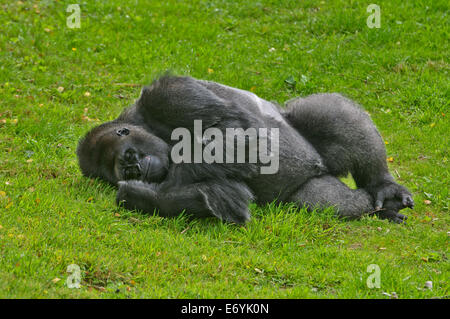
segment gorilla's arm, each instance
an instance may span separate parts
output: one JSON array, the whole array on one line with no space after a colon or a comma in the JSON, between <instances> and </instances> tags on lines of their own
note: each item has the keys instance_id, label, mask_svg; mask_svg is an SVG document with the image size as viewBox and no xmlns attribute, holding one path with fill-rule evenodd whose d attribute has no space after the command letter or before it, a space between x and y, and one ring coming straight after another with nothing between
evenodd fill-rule
<instances>
[{"instance_id":1,"label":"gorilla's arm","mask_svg":"<svg viewBox=\"0 0 450 319\"><path fill-rule=\"evenodd\" d=\"M153 128L157 127L162 134L167 136L174 128L181 127L186 128L192 132L194 120L202 120L203 129L210 127L216 127L220 129L229 128L241 128L246 129L250 127L257 127L260 120L250 111L244 108L234 105L232 101L226 100L218 96L199 82L199 81L189 77L178 77L164 76L155 81L149 86L144 87L139 98L136 102L135 108L136 112L145 123L147 125Z\"/></svg>"},{"instance_id":2,"label":"gorilla's arm","mask_svg":"<svg viewBox=\"0 0 450 319\"><path fill-rule=\"evenodd\" d=\"M137 209L149 213L158 212L160 216L171 217L181 214L183 211L196 217L202 217L215 216L222 220L239 224L245 223L251 217L247 206L254 196L245 184L231 180L212 181L187 185L171 185L166 183L158 184L150 184L139 181L119 181L119 189L117 195L117 203L122 205L128 209Z\"/></svg>"}]
</instances>

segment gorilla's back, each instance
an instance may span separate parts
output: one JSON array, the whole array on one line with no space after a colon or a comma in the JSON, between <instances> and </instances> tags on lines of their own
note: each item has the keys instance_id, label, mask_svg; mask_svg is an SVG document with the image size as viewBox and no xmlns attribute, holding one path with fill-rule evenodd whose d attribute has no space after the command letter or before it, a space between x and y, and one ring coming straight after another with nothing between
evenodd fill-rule
<instances>
[{"instance_id":1,"label":"gorilla's back","mask_svg":"<svg viewBox=\"0 0 450 319\"><path fill-rule=\"evenodd\" d=\"M214 82L197 80L203 85L224 100L232 101L231 105L249 110L260 119L260 128L265 128L269 131L273 128L279 128L279 167L277 172L273 174L262 174L260 173L246 182L255 194L258 204L270 202L276 199L280 201L286 200L307 180L312 177L324 174L327 170L320 156L312 145L303 137L287 122L278 106L270 102L260 98L254 93L234 88ZM269 164L257 164L261 167Z\"/></svg>"}]
</instances>

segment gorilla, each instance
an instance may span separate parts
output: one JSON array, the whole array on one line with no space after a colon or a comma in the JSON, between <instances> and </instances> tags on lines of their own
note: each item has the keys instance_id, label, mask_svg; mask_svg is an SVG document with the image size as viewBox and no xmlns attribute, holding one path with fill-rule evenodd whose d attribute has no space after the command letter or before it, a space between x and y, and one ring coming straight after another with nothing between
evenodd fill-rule
<instances>
[{"instance_id":1,"label":"gorilla","mask_svg":"<svg viewBox=\"0 0 450 319\"><path fill-rule=\"evenodd\" d=\"M348 219L356 219L365 214L373 214L397 223L404 223L407 217L398 211L414 205L411 193L405 187L398 184L387 169L385 143L368 115L355 103L339 94L317 94L287 101L284 108L263 99L250 92L213 82L186 77L164 75L142 89L140 97L116 119L93 128L78 143L77 154L80 168L84 176L102 179L118 187L117 203L131 210L135 209L168 217L184 213L197 217L214 216L224 221L242 224L250 219L249 203L292 202L309 210L334 206L338 216ZM212 128L219 132L226 132L227 128L258 129L277 129L278 136L258 133L257 140L266 138L271 146L278 145L276 173L263 174L260 169L266 164L260 159L251 162L247 151L243 162L174 161L171 155L177 143L172 132L180 127L194 134L191 145L200 139L201 147L207 147L211 139L202 137L205 131ZM358 189L351 189L338 179L351 173ZM202 120L200 138L195 132L195 120ZM251 138L244 136L244 146L249 146ZM189 152L183 149L182 156L189 156Z\"/></svg>"}]
</instances>

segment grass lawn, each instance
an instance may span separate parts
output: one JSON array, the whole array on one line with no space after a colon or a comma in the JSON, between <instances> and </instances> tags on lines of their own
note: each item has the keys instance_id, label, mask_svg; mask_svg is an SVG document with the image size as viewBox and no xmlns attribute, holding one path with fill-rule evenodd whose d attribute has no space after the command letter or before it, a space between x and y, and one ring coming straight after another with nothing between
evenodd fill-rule
<instances>
[{"instance_id":1,"label":"grass lawn","mask_svg":"<svg viewBox=\"0 0 450 319\"><path fill-rule=\"evenodd\" d=\"M149 1L85 1L81 2L81 28L68 28L66 7L75 1L12 1L0 0L0 298L388 298L394 291L399 298L425 298L449 296L449 151L450 147L449 14L448 1L376 1L381 9L381 28L370 28L366 25L368 1ZM320 92L339 92L359 102L371 115L386 142L390 170L399 182L407 186L415 196L416 208L404 212L409 216L408 225L398 225L371 217L349 222L336 219L331 210L310 213L285 205L252 206L253 219L244 227L226 224L214 219L192 220L185 217L166 219L123 210L115 206L115 189L101 182L82 177L77 165L75 151L78 139L93 126L114 118L137 98L141 87L166 70L171 70L176 74L211 80L254 92L263 98L282 103L290 98ZM81 270L81 288L68 288L69 264L77 264ZM371 274L367 269L370 264L379 265L381 288L368 288L366 282ZM427 281L432 281L432 289L424 288Z\"/></svg>"}]
</instances>

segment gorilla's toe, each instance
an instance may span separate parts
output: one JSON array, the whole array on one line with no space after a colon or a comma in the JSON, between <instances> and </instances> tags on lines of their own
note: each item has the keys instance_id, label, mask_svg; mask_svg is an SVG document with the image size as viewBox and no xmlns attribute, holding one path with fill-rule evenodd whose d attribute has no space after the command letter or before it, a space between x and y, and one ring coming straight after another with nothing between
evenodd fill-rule
<instances>
[{"instance_id":1,"label":"gorilla's toe","mask_svg":"<svg viewBox=\"0 0 450 319\"><path fill-rule=\"evenodd\" d=\"M397 213L396 216L396 218L400 220L402 222L407 222L405 221L409 218L407 216L400 213Z\"/></svg>"},{"instance_id":2,"label":"gorilla's toe","mask_svg":"<svg viewBox=\"0 0 450 319\"><path fill-rule=\"evenodd\" d=\"M406 224L406 220L409 218L407 216L399 213L397 213L396 217L392 219L389 220L399 224Z\"/></svg>"}]
</instances>

